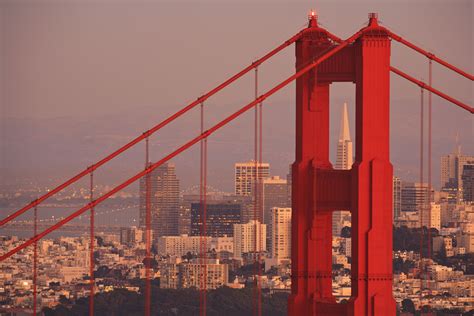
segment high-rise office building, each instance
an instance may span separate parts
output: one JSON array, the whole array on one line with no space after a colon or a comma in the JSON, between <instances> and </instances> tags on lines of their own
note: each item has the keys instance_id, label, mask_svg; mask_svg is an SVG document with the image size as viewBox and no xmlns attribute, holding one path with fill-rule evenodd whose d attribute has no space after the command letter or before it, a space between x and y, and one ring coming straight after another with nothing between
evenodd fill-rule
<instances>
[{"instance_id":1,"label":"high-rise office building","mask_svg":"<svg viewBox=\"0 0 474 316\"><path fill-rule=\"evenodd\" d=\"M271 224L272 228L271 235L271 252L272 258L279 259L291 259L291 218L292 208L277 208L279 207L271 209Z\"/></svg>"},{"instance_id":2,"label":"high-rise office building","mask_svg":"<svg viewBox=\"0 0 474 316\"><path fill-rule=\"evenodd\" d=\"M393 176L393 181L393 208L393 218L396 219L400 217L401 207L401 179L398 177Z\"/></svg>"},{"instance_id":3,"label":"high-rise office building","mask_svg":"<svg viewBox=\"0 0 474 316\"><path fill-rule=\"evenodd\" d=\"M463 170L462 176L463 188L463 200L467 202L474 202L474 164L469 164L471 165L464 165Z\"/></svg>"},{"instance_id":4,"label":"high-rise office building","mask_svg":"<svg viewBox=\"0 0 474 316\"><path fill-rule=\"evenodd\" d=\"M344 103L341 118L340 130L338 142L337 147L337 153L335 169L348 170L352 168L353 160L353 144L351 140L350 134L348 114L347 107L347 103Z\"/></svg>"},{"instance_id":5,"label":"high-rise office building","mask_svg":"<svg viewBox=\"0 0 474 316\"><path fill-rule=\"evenodd\" d=\"M292 204L292 164L290 164L289 167L289 171L287 175L287 179L288 197L289 201L288 204L291 208Z\"/></svg>"},{"instance_id":6,"label":"high-rise office building","mask_svg":"<svg viewBox=\"0 0 474 316\"><path fill-rule=\"evenodd\" d=\"M190 235L191 227L191 209L190 204L186 204L181 201L180 206L179 204L178 223L178 235Z\"/></svg>"},{"instance_id":7,"label":"high-rise office building","mask_svg":"<svg viewBox=\"0 0 474 316\"><path fill-rule=\"evenodd\" d=\"M264 179L269 177L270 171L270 167L269 163L250 161L243 163L235 163L235 194L238 195L248 196L252 196L255 189L255 180L260 181Z\"/></svg>"},{"instance_id":8,"label":"high-rise office building","mask_svg":"<svg viewBox=\"0 0 474 316\"><path fill-rule=\"evenodd\" d=\"M282 179L278 176L274 176L267 178L263 179L262 191L263 199L264 219L264 223L268 225L271 221L271 212L272 208L277 207L289 207L288 188L287 180Z\"/></svg>"},{"instance_id":9,"label":"high-rise office building","mask_svg":"<svg viewBox=\"0 0 474 316\"><path fill-rule=\"evenodd\" d=\"M344 170L348 170L352 168L353 160L353 146L350 135L349 123L347 107L347 103L344 103L341 117L340 130L339 137L337 145L337 153L336 160L335 169ZM335 236L339 236L341 231L345 224L344 223L351 219L351 215L349 211L338 210L333 212L333 225L332 229Z\"/></svg>"},{"instance_id":10,"label":"high-rise office building","mask_svg":"<svg viewBox=\"0 0 474 316\"><path fill-rule=\"evenodd\" d=\"M234 232L233 228L234 224L240 224L241 220L241 211L242 205L233 201L210 201L205 204L206 216L206 236L219 237L227 236L232 237ZM201 217L203 212L203 208L200 203L191 203L191 236L200 236L203 224Z\"/></svg>"},{"instance_id":11,"label":"high-rise office building","mask_svg":"<svg viewBox=\"0 0 474 316\"><path fill-rule=\"evenodd\" d=\"M474 165L474 156L466 156L461 154L460 146L457 146L456 150L452 153L441 157L441 174L440 172L441 180L441 187L448 189L456 189L459 193L459 198L463 197L462 196L463 186L463 181L462 177L464 168L464 166L469 165Z\"/></svg>"},{"instance_id":12,"label":"high-rise office building","mask_svg":"<svg viewBox=\"0 0 474 316\"><path fill-rule=\"evenodd\" d=\"M401 182L401 212L420 212L423 206L428 207L429 200L428 183Z\"/></svg>"},{"instance_id":13,"label":"high-rise office building","mask_svg":"<svg viewBox=\"0 0 474 316\"><path fill-rule=\"evenodd\" d=\"M234 240L234 258L242 258L242 254L249 253L262 252L266 250L266 225L261 223L257 221L253 221L243 224L234 224L234 232L233 236Z\"/></svg>"},{"instance_id":14,"label":"high-rise office building","mask_svg":"<svg viewBox=\"0 0 474 316\"><path fill-rule=\"evenodd\" d=\"M248 162L235 164L235 176L234 180L235 188L235 195L249 198L248 202L243 207L242 212L243 214L242 219L242 223L246 223L251 220L258 220L259 222L263 222L263 203L262 184L264 179L269 177L270 169L270 164L262 162L257 163L253 160ZM254 192L258 192L255 196Z\"/></svg>"},{"instance_id":15,"label":"high-rise office building","mask_svg":"<svg viewBox=\"0 0 474 316\"><path fill-rule=\"evenodd\" d=\"M267 178L263 180L262 190L263 208L263 221L267 226L267 247L271 247L271 212L272 208L277 207L283 208L291 206L291 198L288 197L289 192L288 187L287 180L282 179L278 176L272 176L274 177Z\"/></svg>"},{"instance_id":16,"label":"high-rise office building","mask_svg":"<svg viewBox=\"0 0 474 316\"><path fill-rule=\"evenodd\" d=\"M171 163L165 163L150 173L149 185L151 220L151 224L153 235L155 239L160 236L167 236L178 235L179 201L179 181L176 176L175 169L175 165ZM146 216L147 176L140 178L140 199L139 216L140 226L145 228L146 224Z\"/></svg>"}]
</instances>

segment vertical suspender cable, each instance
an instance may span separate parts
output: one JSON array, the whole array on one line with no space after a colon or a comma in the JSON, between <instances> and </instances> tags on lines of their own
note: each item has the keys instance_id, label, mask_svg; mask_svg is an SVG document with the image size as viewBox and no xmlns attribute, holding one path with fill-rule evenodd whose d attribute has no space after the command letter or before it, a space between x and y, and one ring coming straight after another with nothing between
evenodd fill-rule
<instances>
[{"instance_id":1,"label":"vertical suspender cable","mask_svg":"<svg viewBox=\"0 0 474 316\"><path fill-rule=\"evenodd\" d=\"M262 179L260 172L259 149L260 138L259 133L260 112L258 104L255 106L254 125L255 130L254 133L254 159L255 163L253 204L254 210L254 243L255 265L255 302L254 311L255 315L261 315L261 302L260 261L261 231L258 230L261 229L262 214L260 212L260 183ZM255 69L255 85L254 87L255 99L258 99L258 66Z\"/></svg>"},{"instance_id":2,"label":"vertical suspender cable","mask_svg":"<svg viewBox=\"0 0 474 316\"><path fill-rule=\"evenodd\" d=\"M206 229L206 166L206 155L207 140L203 139L200 143L200 217L201 221L200 240L200 253L199 257L200 277L200 284L199 288L200 292L200 316L206 316L206 283L207 275L206 271L207 267L206 262L207 242ZM202 135L204 132L204 103L200 103L200 131Z\"/></svg>"},{"instance_id":3,"label":"vertical suspender cable","mask_svg":"<svg viewBox=\"0 0 474 316\"><path fill-rule=\"evenodd\" d=\"M145 223L146 229L145 240L146 246L145 269L145 311L144 315L149 316L151 313L151 275L150 271L151 261L151 202L151 174L147 173L145 180L145 198L146 216ZM149 139L150 138L146 137L145 146L145 170L149 167L150 163L149 158Z\"/></svg>"},{"instance_id":4,"label":"vertical suspender cable","mask_svg":"<svg viewBox=\"0 0 474 316\"><path fill-rule=\"evenodd\" d=\"M424 273L423 258L423 241L424 235L423 230L424 218L426 199L423 182L424 178L424 173L423 175L424 167L424 90L425 89L421 88L420 93L420 173L419 175L420 189L422 193L422 200L419 207L420 234L420 302L421 302L423 286L423 277Z\"/></svg>"},{"instance_id":5,"label":"vertical suspender cable","mask_svg":"<svg viewBox=\"0 0 474 316\"><path fill-rule=\"evenodd\" d=\"M432 171L432 93L430 90L428 93L428 154L427 152L428 158L428 174L427 178L428 186L428 195L429 193L428 201L428 213L429 217L428 224L428 236L427 240L428 254L428 259L431 259L431 238L432 216L431 212L432 212L431 206L432 198L431 194L432 184L432 177L431 179ZM429 59L429 86L432 87L432 59ZM430 285L428 281L428 289L430 289ZM431 278L427 275L428 280ZM432 262L429 260L429 264Z\"/></svg>"},{"instance_id":6,"label":"vertical suspender cable","mask_svg":"<svg viewBox=\"0 0 474 316\"><path fill-rule=\"evenodd\" d=\"M203 280L204 278L203 286L204 284L203 293L203 316L205 316L207 312L207 278L208 280L207 271L208 264L207 259L208 242L207 229L207 138L204 138L203 167L203 221L204 243L204 255L205 253L204 261Z\"/></svg>"},{"instance_id":7,"label":"vertical suspender cable","mask_svg":"<svg viewBox=\"0 0 474 316\"><path fill-rule=\"evenodd\" d=\"M34 315L37 315L37 260L38 262L37 253L37 242L34 242L33 245L34 249L33 258L33 311ZM37 233L37 207L35 204L34 211L34 234L36 237Z\"/></svg>"},{"instance_id":8,"label":"vertical suspender cable","mask_svg":"<svg viewBox=\"0 0 474 316\"><path fill-rule=\"evenodd\" d=\"M261 164L263 163L262 156L262 125L263 121L262 117L263 111L263 104L261 101L258 106L259 121L258 124L259 131L258 132L259 136L258 143L258 160ZM259 203L259 207L258 211L260 220L260 224L263 224L264 217L263 210L263 176L261 176L260 182L260 187L258 190ZM260 226L260 230L258 238L259 238L259 253L258 274L260 278L261 276L262 270L260 265L260 261L261 251L263 251L263 238L266 238L266 235L263 235L263 226ZM258 310L258 315L262 315L262 292L261 283L260 281L258 287L259 291ZM255 92L255 98L258 94L258 88ZM257 89L258 87L258 81L257 83Z\"/></svg>"},{"instance_id":9,"label":"vertical suspender cable","mask_svg":"<svg viewBox=\"0 0 474 316\"><path fill-rule=\"evenodd\" d=\"M90 285L89 308L89 315L94 316L94 289L95 285L94 270L94 250L95 234L94 230L95 220L94 215L95 217L93 205L90 209L90 251L89 256L90 256L89 260L90 270ZM93 170L90 174L90 202L93 203L93 187L94 185Z\"/></svg>"}]
</instances>

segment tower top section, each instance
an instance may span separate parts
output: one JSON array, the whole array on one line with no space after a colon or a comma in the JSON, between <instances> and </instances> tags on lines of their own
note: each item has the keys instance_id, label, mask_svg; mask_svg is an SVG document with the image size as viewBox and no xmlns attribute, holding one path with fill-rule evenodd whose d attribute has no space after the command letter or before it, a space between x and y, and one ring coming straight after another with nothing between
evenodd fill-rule
<instances>
[{"instance_id":1,"label":"tower top section","mask_svg":"<svg viewBox=\"0 0 474 316\"><path fill-rule=\"evenodd\" d=\"M308 27L317 27L318 25L317 20L318 16L315 10L313 9L311 9L308 15L308 21L309 19Z\"/></svg>"},{"instance_id":2,"label":"tower top section","mask_svg":"<svg viewBox=\"0 0 474 316\"><path fill-rule=\"evenodd\" d=\"M370 13L368 14L369 20L369 26L378 26L378 13Z\"/></svg>"}]
</instances>

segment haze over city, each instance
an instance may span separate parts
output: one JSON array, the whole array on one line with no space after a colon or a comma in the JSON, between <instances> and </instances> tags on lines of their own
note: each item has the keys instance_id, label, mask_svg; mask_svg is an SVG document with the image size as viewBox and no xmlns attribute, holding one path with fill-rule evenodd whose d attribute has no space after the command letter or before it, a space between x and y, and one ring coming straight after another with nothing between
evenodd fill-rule
<instances>
[{"instance_id":1,"label":"haze over city","mask_svg":"<svg viewBox=\"0 0 474 316\"><path fill-rule=\"evenodd\" d=\"M442 57L471 72L473 68L472 1L366 1L359 5L350 1L125 1L7 1L1 4L1 149L2 185L31 182L51 186L91 164L176 111L296 32L304 24L308 9L315 8L322 24L343 39L366 22L368 11L378 12L383 23ZM413 181L417 178L418 156L419 88L391 74L391 155L396 174ZM285 176L294 157L294 84L265 101L263 155L275 174ZM234 162L252 159L252 114L248 114L209 139L209 183L226 191L232 191L232 167ZM439 187L439 157L453 150L457 133L464 153L474 152L474 120L434 95L433 100L433 181ZM253 75L248 75L242 81L206 103L206 126L210 125L253 98ZM158 159L198 132L198 111L191 111L185 118L185 125L172 124L150 140L152 145L151 160ZM354 85L348 84L332 84L331 97L331 156L334 163L339 116L343 102L347 101L351 123L354 115ZM266 90L294 71L294 52L289 48L260 69L261 92ZM455 76L438 65L434 65L434 85L468 103L473 100L472 83ZM138 147L133 153L112 162L106 173L98 173L98 180L111 184L132 174L143 165L142 148ZM414 77L427 79L427 62L416 54L394 43L391 57L404 70L410 70ZM192 150L176 158L178 176L182 174L183 188L198 184L198 166L192 158L197 152Z\"/></svg>"},{"instance_id":2,"label":"haze over city","mask_svg":"<svg viewBox=\"0 0 474 316\"><path fill-rule=\"evenodd\" d=\"M213 0L0 0L0 315L176 315L369 316L474 315L474 190L473 23L474 3L470 0L367 0L363 1Z\"/></svg>"}]
</instances>

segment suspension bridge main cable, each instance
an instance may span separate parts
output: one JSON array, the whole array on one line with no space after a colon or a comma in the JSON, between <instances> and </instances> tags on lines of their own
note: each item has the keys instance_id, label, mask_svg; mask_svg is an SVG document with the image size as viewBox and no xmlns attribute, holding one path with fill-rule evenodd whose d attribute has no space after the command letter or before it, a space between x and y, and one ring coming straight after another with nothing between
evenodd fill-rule
<instances>
[{"instance_id":1,"label":"suspension bridge main cable","mask_svg":"<svg viewBox=\"0 0 474 316\"><path fill-rule=\"evenodd\" d=\"M167 125L183 115L192 109L231 84L278 53L295 42L301 37L303 30L301 30L283 43L260 58L253 62L248 66L236 74L226 80L219 85L198 98L180 110L126 144L96 163L77 174L60 185L51 190L25 206L9 215L0 221L0 227L21 215L30 209L69 186L121 154Z\"/></svg>"},{"instance_id":2,"label":"suspension bridge main cable","mask_svg":"<svg viewBox=\"0 0 474 316\"><path fill-rule=\"evenodd\" d=\"M215 125L193 139L189 141L160 160L150 165L144 170L138 173L101 196L63 219L15 248L0 256L0 261L2 261L26 247L32 243L42 238L62 226L91 208L99 204L116 193L127 187L145 175L151 172L169 160L173 158L223 127L241 115L260 103L280 90L291 82L300 77L326 60L353 42L363 34L366 29L362 29L337 46L333 48L312 62L284 80L253 101L227 117Z\"/></svg>"}]
</instances>

